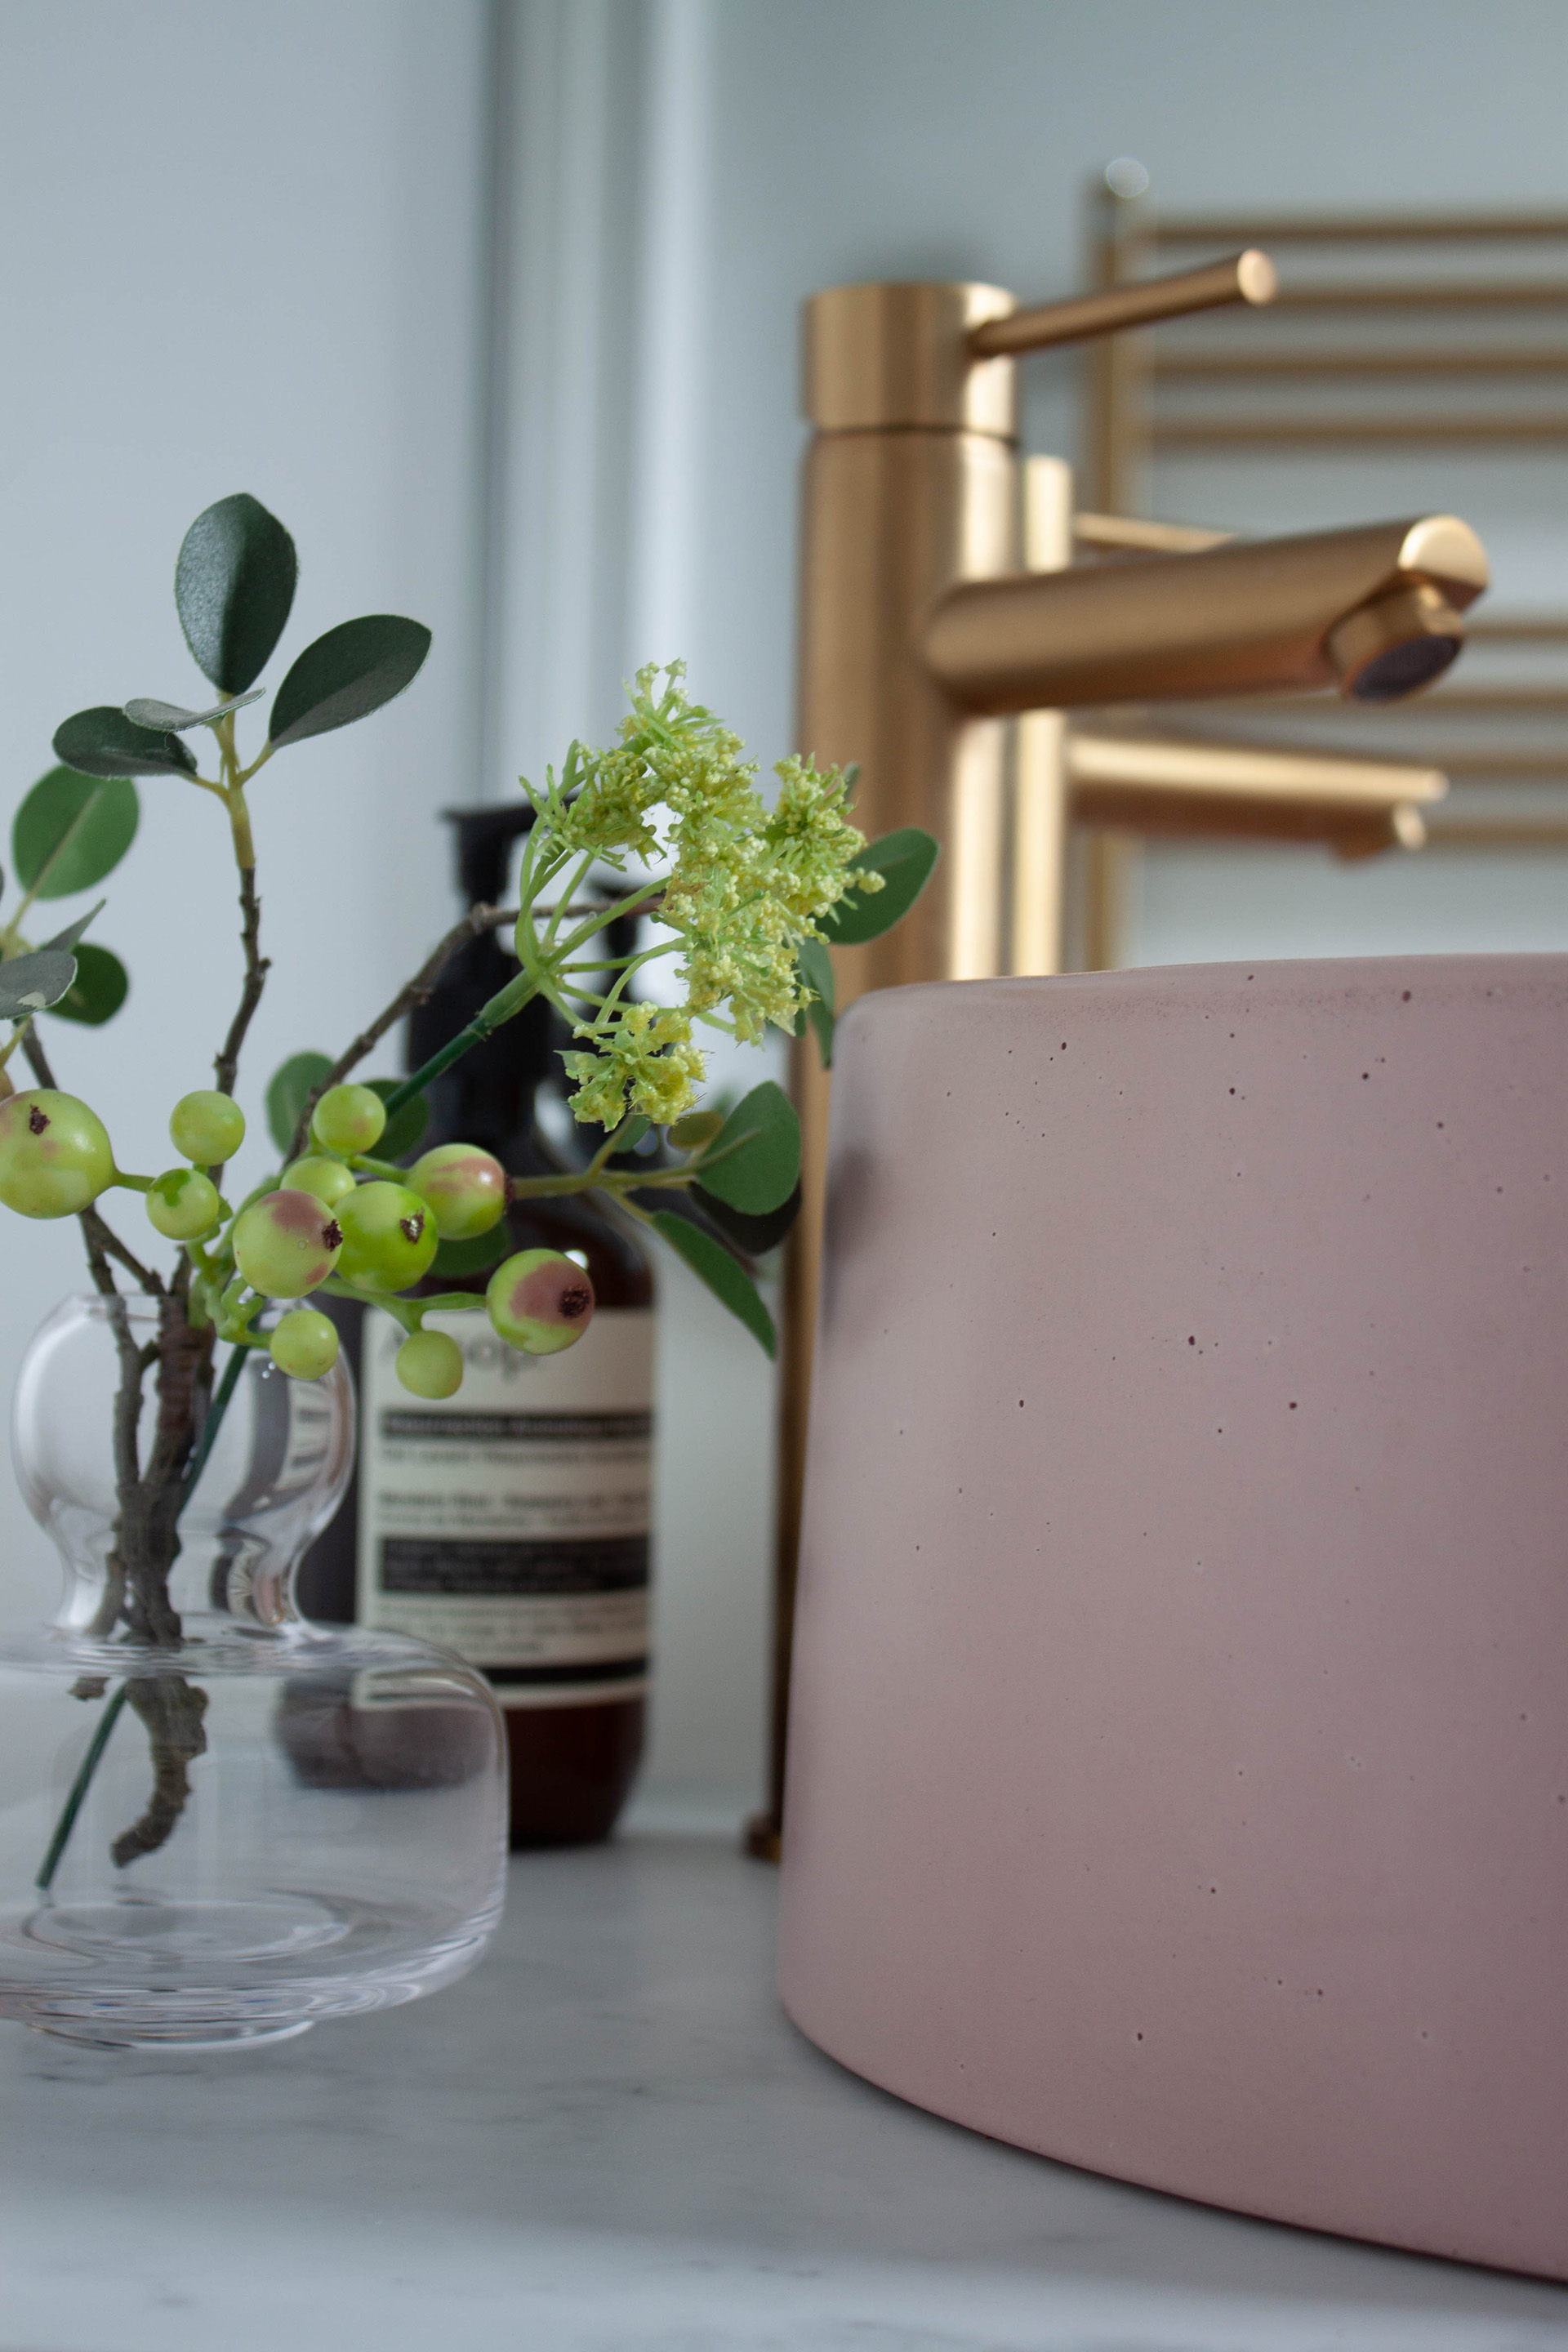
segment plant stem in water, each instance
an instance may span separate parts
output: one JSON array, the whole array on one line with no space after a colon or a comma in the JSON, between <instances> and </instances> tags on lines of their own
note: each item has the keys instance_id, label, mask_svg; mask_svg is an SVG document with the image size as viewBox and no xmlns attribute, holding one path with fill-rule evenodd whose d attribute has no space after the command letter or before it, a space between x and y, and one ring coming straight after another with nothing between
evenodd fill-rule
<instances>
[{"instance_id":1,"label":"plant stem in water","mask_svg":"<svg viewBox=\"0 0 1568 2352\"><path fill-rule=\"evenodd\" d=\"M69 1791L35 1884L42 1891L47 1892L59 1864L91 1780L128 1696L129 1684L122 1684L109 1699Z\"/></svg>"}]
</instances>

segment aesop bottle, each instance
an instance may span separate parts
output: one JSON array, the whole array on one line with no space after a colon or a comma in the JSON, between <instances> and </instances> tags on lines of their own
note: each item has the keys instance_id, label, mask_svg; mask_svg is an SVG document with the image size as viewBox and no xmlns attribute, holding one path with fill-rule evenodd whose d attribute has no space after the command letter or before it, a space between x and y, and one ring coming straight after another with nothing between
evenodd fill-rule
<instances>
[{"instance_id":1,"label":"aesop bottle","mask_svg":"<svg viewBox=\"0 0 1568 2352\"><path fill-rule=\"evenodd\" d=\"M648 1663L647 1607L653 1318L651 1272L635 1234L581 1198L517 1202L491 1236L444 1246L423 1291L482 1290L495 1264L510 1252L542 1245L572 1255L588 1271L597 1307L583 1340L554 1357L525 1358L499 1341L482 1314L432 1315L465 1349L465 1382L453 1398L435 1402L408 1395L393 1370L400 1331L386 1314L351 1307L342 1324L358 1378L361 1415L357 1489L308 1562L300 1594L308 1614L343 1615L457 1648L487 1675L506 1714L511 1760L511 1833L514 1846L591 1843L611 1833L642 1753ZM492 1151L514 1177L560 1167L535 1122L535 1094L557 1071L551 1007L540 1001L466 1056L430 1088L431 1127L422 1147L459 1138ZM462 950L409 1027L409 1064L418 1067L516 972L509 948L489 933ZM531 819L516 806L456 812L461 883L469 903L500 903L512 842Z\"/></svg>"}]
</instances>

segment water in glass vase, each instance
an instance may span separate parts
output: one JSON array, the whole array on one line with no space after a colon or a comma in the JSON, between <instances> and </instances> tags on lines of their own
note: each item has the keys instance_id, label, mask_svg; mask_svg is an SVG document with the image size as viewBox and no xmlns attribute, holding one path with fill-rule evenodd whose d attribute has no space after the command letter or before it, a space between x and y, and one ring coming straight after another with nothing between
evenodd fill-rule
<instances>
[{"instance_id":1,"label":"water in glass vase","mask_svg":"<svg viewBox=\"0 0 1568 2352\"><path fill-rule=\"evenodd\" d=\"M174 1298L68 1300L36 1335L17 1381L12 1446L25 1498L60 1551L68 1583L59 1616L36 1633L0 1643L0 2013L79 2041L131 2046L205 2046L286 2038L319 2021L410 2000L462 1975L482 1953L500 1915L506 1839L505 1734L484 1678L422 1642L361 1628L319 1628L300 1618L291 1593L296 1562L338 1504L353 1460L353 1391L341 1365L317 1381L289 1381L259 1352L250 1356L174 1530L176 1486L158 1475L187 1412L199 1427L205 1389L171 1374L184 1356L203 1357ZM333 1754L323 1769L320 1727L330 1726Z\"/></svg>"}]
</instances>

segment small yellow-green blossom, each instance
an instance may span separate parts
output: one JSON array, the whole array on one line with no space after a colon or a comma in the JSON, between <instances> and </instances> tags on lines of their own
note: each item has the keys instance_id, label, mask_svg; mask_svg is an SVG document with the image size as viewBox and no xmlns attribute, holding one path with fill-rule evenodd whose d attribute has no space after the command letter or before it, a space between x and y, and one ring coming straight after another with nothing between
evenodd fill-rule
<instances>
[{"instance_id":1,"label":"small yellow-green blossom","mask_svg":"<svg viewBox=\"0 0 1568 2352\"><path fill-rule=\"evenodd\" d=\"M629 1108L661 1125L676 1120L689 1106L705 1072L701 1050L691 1043L691 1023L683 1009L637 1003L619 1006L603 1030L583 1024L574 1034L596 1041L597 1052L569 1052L562 1055L568 1076L580 1082L571 1104L578 1120L616 1127Z\"/></svg>"},{"instance_id":2,"label":"small yellow-green blossom","mask_svg":"<svg viewBox=\"0 0 1568 2352\"><path fill-rule=\"evenodd\" d=\"M778 762L779 793L771 813L757 790L755 763L743 760L742 743L711 712L685 697L680 664L664 671L640 670L616 748L603 753L574 748L563 774L534 797L551 850L623 865L628 853L648 862L669 860L658 919L676 935L685 1003L675 1009L610 1001L574 1032L595 1050L567 1055L567 1070L581 1082L571 1104L578 1119L616 1125L628 1106L662 1124L689 1108L703 1073L702 1055L690 1042L690 1015L728 1030L742 1042L759 1041L770 1023L790 1031L810 997L795 961L804 940L823 936L822 919L849 888L880 890L883 877L854 865L866 838L847 819L846 778L798 756Z\"/></svg>"}]
</instances>

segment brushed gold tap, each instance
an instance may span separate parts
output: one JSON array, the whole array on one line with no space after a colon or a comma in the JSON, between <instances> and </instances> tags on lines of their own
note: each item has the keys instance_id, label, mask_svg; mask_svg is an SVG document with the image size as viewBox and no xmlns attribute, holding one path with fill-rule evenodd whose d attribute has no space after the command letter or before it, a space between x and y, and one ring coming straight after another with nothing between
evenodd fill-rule
<instances>
[{"instance_id":1,"label":"brushed gold tap","mask_svg":"<svg viewBox=\"0 0 1568 2352\"><path fill-rule=\"evenodd\" d=\"M1328 840L1351 856L1420 837L1418 806L1444 789L1431 772L1295 760L1242 778L1232 750L1069 736L1062 713L1089 705L1308 688L1331 682L1363 701L1394 699L1429 682L1460 650L1465 609L1488 583L1485 554L1468 525L1445 515L1262 543L1100 516L1082 519L1079 541L1117 551L1108 563L1073 566L1070 489L1020 571L1016 355L1228 303L1268 303L1276 283L1268 257L1250 250L1210 267L1030 310L988 283L871 284L828 289L805 307L804 404L815 428L805 477L797 742L822 763L860 764L855 818L868 835L920 824L944 845L936 877L910 916L876 943L834 952L839 1007L875 986L1055 968L1064 826L1072 803L1132 823L1184 803L1186 830ZM752 1830L752 1852L777 1851L796 1544L822 1210L828 1086L812 1054L797 1048L795 1083L804 1134L803 1209L787 1261L774 1665L773 1802ZM1023 713L1015 804L1009 809L1006 757L1010 715Z\"/></svg>"},{"instance_id":2,"label":"brushed gold tap","mask_svg":"<svg viewBox=\"0 0 1568 2352\"><path fill-rule=\"evenodd\" d=\"M1458 518L1441 516L1254 543L1234 541L1205 551L965 583L938 599L921 632L921 651L934 678L958 707L994 715L1038 708L1205 698L1337 685L1349 698L1375 702L1396 700L1426 685L1450 665L1463 644L1462 613L1489 584L1487 561L1478 537Z\"/></svg>"}]
</instances>

